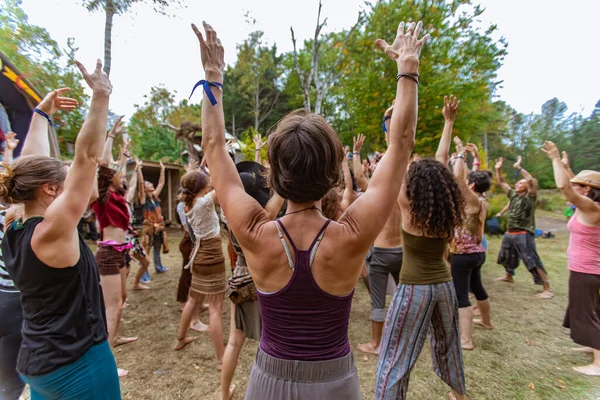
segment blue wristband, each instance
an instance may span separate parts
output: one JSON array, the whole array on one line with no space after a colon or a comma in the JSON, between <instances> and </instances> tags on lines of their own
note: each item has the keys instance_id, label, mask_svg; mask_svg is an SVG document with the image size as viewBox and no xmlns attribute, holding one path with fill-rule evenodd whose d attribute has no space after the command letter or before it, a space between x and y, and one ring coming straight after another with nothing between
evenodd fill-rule
<instances>
[{"instance_id":1,"label":"blue wristband","mask_svg":"<svg viewBox=\"0 0 600 400\"><path fill-rule=\"evenodd\" d=\"M387 130L386 124L385 124L388 119L391 119L391 116L385 116L384 118L383 116L382 125L382 129L384 133L385 133L389 132Z\"/></svg>"},{"instance_id":2,"label":"blue wristband","mask_svg":"<svg viewBox=\"0 0 600 400\"><path fill-rule=\"evenodd\" d=\"M37 108L34 108L34 112L44 117L52 127L58 127L58 125L55 125L52 121L49 115L43 111Z\"/></svg>"},{"instance_id":3,"label":"blue wristband","mask_svg":"<svg viewBox=\"0 0 600 400\"><path fill-rule=\"evenodd\" d=\"M210 102L213 106L217 104L217 101L215 97L212 92L211 87L212 86L219 88L221 91L223 88L223 84L221 83L215 82L211 82L204 80L199 80L195 85L189 97L190 100L194 92L199 86L203 86L204 91L206 94Z\"/></svg>"}]
</instances>

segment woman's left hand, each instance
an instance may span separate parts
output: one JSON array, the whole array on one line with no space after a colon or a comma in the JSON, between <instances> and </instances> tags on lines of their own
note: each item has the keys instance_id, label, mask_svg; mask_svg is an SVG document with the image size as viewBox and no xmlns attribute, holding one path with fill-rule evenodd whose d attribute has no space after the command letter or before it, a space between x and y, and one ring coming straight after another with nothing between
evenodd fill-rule
<instances>
[{"instance_id":1,"label":"woman's left hand","mask_svg":"<svg viewBox=\"0 0 600 400\"><path fill-rule=\"evenodd\" d=\"M224 56L224 49L221 43L220 39L218 39L217 34L211 26L205 22L203 22L206 38L204 38L202 34L196 26L192 23L192 28L198 39L200 44L201 56L203 66L205 73L214 72L222 73L225 67Z\"/></svg>"}]
</instances>

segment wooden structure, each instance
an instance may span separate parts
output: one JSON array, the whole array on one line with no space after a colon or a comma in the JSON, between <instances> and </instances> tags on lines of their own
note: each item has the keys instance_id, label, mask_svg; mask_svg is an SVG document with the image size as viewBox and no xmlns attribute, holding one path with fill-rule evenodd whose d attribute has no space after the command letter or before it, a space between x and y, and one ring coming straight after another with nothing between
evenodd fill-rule
<instances>
[{"instance_id":1,"label":"wooden structure","mask_svg":"<svg viewBox=\"0 0 600 400\"><path fill-rule=\"evenodd\" d=\"M177 226L179 225L176 209L178 201L177 197L177 193L180 187L180 182L183 170L182 166L175 164L164 164L165 168L165 185L160 196L162 212L168 226L170 224ZM143 174L145 180L151 182L156 186L160 176L160 163L153 161L143 161ZM135 163L130 163L127 167L127 172L128 180L135 168Z\"/></svg>"}]
</instances>

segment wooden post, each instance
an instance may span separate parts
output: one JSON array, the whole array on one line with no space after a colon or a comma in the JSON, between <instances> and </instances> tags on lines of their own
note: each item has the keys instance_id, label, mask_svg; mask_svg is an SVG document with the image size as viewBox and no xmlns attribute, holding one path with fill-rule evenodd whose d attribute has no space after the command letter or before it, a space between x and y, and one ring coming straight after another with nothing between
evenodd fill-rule
<instances>
[{"instance_id":1,"label":"wooden post","mask_svg":"<svg viewBox=\"0 0 600 400\"><path fill-rule=\"evenodd\" d=\"M170 220L172 224L174 220L173 215L173 211L172 184L171 175L172 171L169 169L166 170L167 174L167 182L164 182L167 184L168 188L168 198L169 216L169 220Z\"/></svg>"}]
</instances>

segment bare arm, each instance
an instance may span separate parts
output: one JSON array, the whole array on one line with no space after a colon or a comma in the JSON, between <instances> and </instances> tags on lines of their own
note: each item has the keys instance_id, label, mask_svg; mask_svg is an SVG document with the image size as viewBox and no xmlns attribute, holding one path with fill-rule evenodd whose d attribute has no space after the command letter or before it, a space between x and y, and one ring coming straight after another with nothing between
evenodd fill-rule
<instances>
[{"instance_id":1,"label":"bare arm","mask_svg":"<svg viewBox=\"0 0 600 400\"><path fill-rule=\"evenodd\" d=\"M565 196L567 200L576 206L578 210L584 213L600 213L600 205L588 197L580 194L575 191L571 185L570 180L572 179L567 168L561 159L556 145L552 142L546 141L542 149L548 156L552 162L555 180L557 186Z\"/></svg>"},{"instance_id":2,"label":"bare arm","mask_svg":"<svg viewBox=\"0 0 600 400\"><path fill-rule=\"evenodd\" d=\"M265 207L267 213L270 220L275 220L284 203L284 199L275 192L274 192L272 196Z\"/></svg>"},{"instance_id":3,"label":"bare arm","mask_svg":"<svg viewBox=\"0 0 600 400\"><path fill-rule=\"evenodd\" d=\"M142 161L138 160L136 160L136 173L138 177L137 179L138 181L138 196L139 204L143 204L142 205L146 203L146 198L145 183L143 173L142 171L143 165Z\"/></svg>"},{"instance_id":4,"label":"bare arm","mask_svg":"<svg viewBox=\"0 0 600 400\"><path fill-rule=\"evenodd\" d=\"M253 139L255 146L255 159L254 161L260 164L262 160L261 155L261 151L262 147L266 144L266 141L263 142L263 141L260 134L255 134L257 135L254 135Z\"/></svg>"},{"instance_id":5,"label":"bare arm","mask_svg":"<svg viewBox=\"0 0 600 400\"><path fill-rule=\"evenodd\" d=\"M449 97L444 95L444 101L443 114L445 120L444 127L438 148L436 152L436 160L444 165L448 165L449 152L452 135L453 126L457 113L460 102L455 96L451 95Z\"/></svg>"},{"instance_id":6,"label":"bare arm","mask_svg":"<svg viewBox=\"0 0 600 400\"><path fill-rule=\"evenodd\" d=\"M107 75L102 72L102 63L98 60L94 73L90 75L81 64L77 64L87 82L93 91L88 117L84 122L75 144L75 153L73 162L67 174L63 191L47 209L43 221L36 230L32 239L32 247L38 256L48 265L59 268L72 266L78 261L79 257L77 226L87 207L96 177L96 164L102 155L110 94L112 87Z\"/></svg>"},{"instance_id":7,"label":"bare arm","mask_svg":"<svg viewBox=\"0 0 600 400\"><path fill-rule=\"evenodd\" d=\"M525 169L521 167L522 159L523 158L519 155L517 159L517 162L512 166L518 171L516 172L521 173L521 174L526 181L528 186L529 194L531 195L535 195L537 190L535 185L534 178Z\"/></svg>"},{"instance_id":8,"label":"bare arm","mask_svg":"<svg viewBox=\"0 0 600 400\"><path fill-rule=\"evenodd\" d=\"M131 204L134 204L135 197L137 192L138 192L138 180L137 167L136 169L132 174L130 180L128 184L128 190L126 196L126 201Z\"/></svg>"},{"instance_id":9,"label":"bare arm","mask_svg":"<svg viewBox=\"0 0 600 400\"><path fill-rule=\"evenodd\" d=\"M28 132L22 149L21 156L34 155L50 156L50 147L48 133L48 127L49 121L43 116L34 111ZM62 88L49 92L36 108L46 113L51 118L53 114L60 110L69 111L73 110L78 106L78 102L73 99L60 96L68 92L70 88Z\"/></svg>"},{"instance_id":10,"label":"bare arm","mask_svg":"<svg viewBox=\"0 0 600 400\"><path fill-rule=\"evenodd\" d=\"M501 169L503 164L503 159L502 157L496 161L495 167L496 175L498 183L500 186L504 191L504 192L508 194L512 188L506 182L503 177Z\"/></svg>"},{"instance_id":11,"label":"bare arm","mask_svg":"<svg viewBox=\"0 0 600 400\"><path fill-rule=\"evenodd\" d=\"M202 119L202 147L205 152L206 161L210 167L212 181L224 212L228 219L228 224L238 240L243 240L256 231L262 225L270 221L266 210L261 207L259 203L246 193L233 161L229 156L226 149L224 113L223 115L222 91L215 87L210 87L217 104L212 105L205 92L203 96ZM191 25L200 43L201 56L205 74L205 79L210 82L223 83L224 55L224 50L216 33L210 25L203 23L206 34L205 38L195 25Z\"/></svg>"},{"instance_id":12,"label":"bare arm","mask_svg":"<svg viewBox=\"0 0 600 400\"><path fill-rule=\"evenodd\" d=\"M165 168L162 162L160 164L161 170L159 180L155 190L152 195L156 198L160 197L160 195L164 187L165 183Z\"/></svg>"},{"instance_id":13,"label":"bare arm","mask_svg":"<svg viewBox=\"0 0 600 400\"><path fill-rule=\"evenodd\" d=\"M566 151L563 151L562 153L562 157L561 161L563 164L565 168L565 170L570 180L571 179L575 177L575 175L570 166L568 155Z\"/></svg>"},{"instance_id":14,"label":"bare arm","mask_svg":"<svg viewBox=\"0 0 600 400\"><path fill-rule=\"evenodd\" d=\"M379 163L370 181L367 191L353 203L339 220L340 223L350 228L347 217L350 213L361 231L360 245L355 247L355 252L363 252L364 248L370 246L385 224L393 207L396 203L404 178L410 155L415 143L415 137L417 117L417 84L411 79L407 77L402 77L398 80L395 102L389 130L387 151ZM406 33L403 21L398 28L398 34L392 46L381 40L377 40L377 45L387 53L397 64L399 73L418 73L420 51L427 38L418 39L422 25L420 21L416 27L413 22ZM377 203L377 207L372 206Z\"/></svg>"},{"instance_id":15,"label":"bare arm","mask_svg":"<svg viewBox=\"0 0 600 400\"><path fill-rule=\"evenodd\" d=\"M369 181L365 175L363 170L361 157L360 152L363 146L365 139L365 135L360 133L357 137L353 137L353 155L352 160L353 166L354 176L360 188L364 191L366 191L368 186Z\"/></svg>"},{"instance_id":16,"label":"bare arm","mask_svg":"<svg viewBox=\"0 0 600 400\"><path fill-rule=\"evenodd\" d=\"M477 195L471 190L467 184L467 172L465 156L465 150L462 145L462 142L456 136L454 140L457 147L457 156L453 168L455 177L456 177L458 185L462 193L465 198L466 203L471 207L478 208L480 203Z\"/></svg>"},{"instance_id":17,"label":"bare arm","mask_svg":"<svg viewBox=\"0 0 600 400\"><path fill-rule=\"evenodd\" d=\"M477 145L472 143L468 143L465 149L472 154L473 158L473 162L472 171L476 172L480 170L480 159Z\"/></svg>"},{"instance_id":18,"label":"bare arm","mask_svg":"<svg viewBox=\"0 0 600 400\"><path fill-rule=\"evenodd\" d=\"M342 213L345 212L352 203L354 193L352 179L349 166L346 157L342 163L342 168L344 175L344 181L345 185L343 194L340 206Z\"/></svg>"},{"instance_id":19,"label":"bare arm","mask_svg":"<svg viewBox=\"0 0 600 400\"><path fill-rule=\"evenodd\" d=\"M510 206L510 202L508 202L505 206L496 216L499 217L503 216L508 210Z\"/></svg>"}]
</instances>

